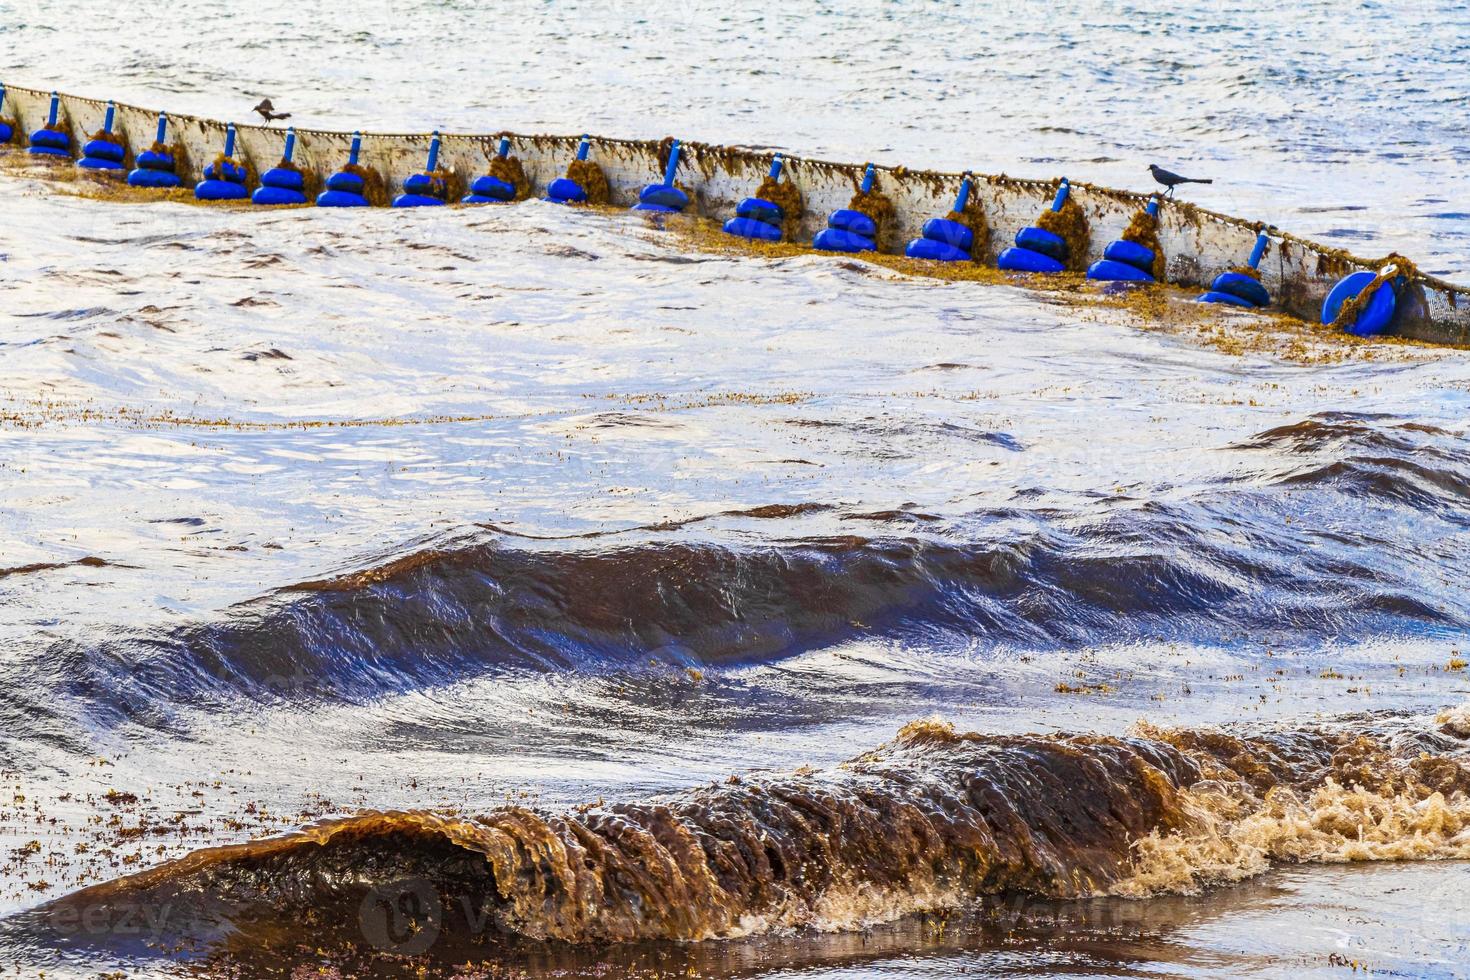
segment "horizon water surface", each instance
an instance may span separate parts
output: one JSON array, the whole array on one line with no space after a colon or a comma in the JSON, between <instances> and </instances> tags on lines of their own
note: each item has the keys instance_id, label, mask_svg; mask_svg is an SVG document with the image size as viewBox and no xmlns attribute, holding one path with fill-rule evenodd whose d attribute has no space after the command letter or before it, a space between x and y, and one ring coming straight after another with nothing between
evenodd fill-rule
<instances>
[{"instance_id":1,"label":"horizon water surface","mask_svg":"<svg viewBox=\"0 0 1470 980\"><path fill-rule=\"evenodd\" d=\"M489 209L252 212L80 198L33 168L0 173L0 836L0 966L47 976L754 976L1463 976L1470 972L1470 679L1466 679L1470 364L1461 350L1311 337L1273 351L1269 326L1233 317L1234 345L1019 288L918 278L831 257L724 255L633 215L526 203ZM1187 13L1078 3L1010 13L965 4L514 4L416 3L353 13L311 4L195 5L219 36L172 12L45 1L0 6L0 79L239 119L263 95L305 126L672 134L846 159L1069 177L1143 189L1152 160L1217 178L1190 198L1369 254L1396 250L1463 282L1467 249L1462 6L1220 4Z\"/></svg>"}]
</instances>

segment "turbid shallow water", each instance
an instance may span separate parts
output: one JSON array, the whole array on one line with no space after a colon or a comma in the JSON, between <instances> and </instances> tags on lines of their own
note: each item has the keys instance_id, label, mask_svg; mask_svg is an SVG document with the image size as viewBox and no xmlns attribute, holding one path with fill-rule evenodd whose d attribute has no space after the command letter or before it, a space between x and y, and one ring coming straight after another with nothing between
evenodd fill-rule
<instances>
[{"instance_id":1,"label":"turbid shallow water","mask_svg":"<svg viewBox=\"0 0 1470 980\"><path fill-rule=\"evenodd\" d=\"M491 210L254 213L78 199L63 186L11 169L0 232L0 771L0 960L30 972L243 975L317 968L401 974L414 911L435 935L415 967L483 962L532 974L770 976L1351 975L1355 966L1421 977L1466 972L1466 672L1466 423L1470 365L1459 351L1311 338L1309 357L1223 343L1020 289L919 279L817 256L765 259L695 250L681 228L533 203ZM349 31L322 9L261 7L236 13L206 59L182 21L147 30L113 12L33 3L0 26L3 77L227 117L262 95L334 129L522 128L691 137L944 166L1071 175L1127 185L1153 155L1224 177L1196 199L1373 252L1396 248L1462 272L1466 222L1433 217L1463 192L1464 133L1450 126L1463 10L1413 7L1361 31L1338 7L1213 12L1226 31L1170 16L1066 8L1027 19L900 4L723 14L694 5L508 6L495 40L456 41L487 15L454 3L365 12ZM283 845L199 856L197 851L370 810L451 812L451 818L368 817ZM1226 724L1239 743L1187 734ZM182 857L153 878L105 884ZM1354 125L1323 119L1350 98Z\"/></svg>"}]
</instances>

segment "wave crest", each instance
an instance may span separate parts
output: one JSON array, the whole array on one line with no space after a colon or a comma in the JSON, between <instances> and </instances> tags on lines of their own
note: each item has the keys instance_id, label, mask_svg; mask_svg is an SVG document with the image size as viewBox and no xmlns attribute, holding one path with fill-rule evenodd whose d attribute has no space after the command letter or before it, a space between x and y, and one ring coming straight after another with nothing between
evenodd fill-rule
<instances>
[{"instance_id":1,"label":"wave crest","mask_svg":"<svg viewBox=\"0 0 1470 980\"><path fill-rule=\"evenodd\" d=\"M909 724L893 741L831 770L751 775L642 803L595 804L555 813L508 806L478 815L374 811L315 825L290 836L201 851L148 871L77 892L52 906L134 907L141 902L209 902L236 926L291 915L295 907L341 907L372 887L409 878L430 883L446 908L454 896L473 895L496 936L589 943L654 939L697 940L792 927L845 929L911 912L954 908L978 896L1014 892L1056 899L1183 892L1260 873L1273 862L1470 858L1470 769L1465 742L1441 730L1361 717L1321 726L1259 732L1142 728L1130 737L964 735L934 721Z\"/></svg>"}]
</instances>

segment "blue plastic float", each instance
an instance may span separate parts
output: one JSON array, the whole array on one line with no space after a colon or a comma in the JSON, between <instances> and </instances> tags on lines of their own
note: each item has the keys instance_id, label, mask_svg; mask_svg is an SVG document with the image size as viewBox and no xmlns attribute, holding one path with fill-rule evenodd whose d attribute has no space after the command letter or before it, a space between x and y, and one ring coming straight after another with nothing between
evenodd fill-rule
<instances>
[{"instance_id":1,"label":"blue plastic float","mask_svg":"<svg viewBox=\"0 0 1470 980\"><path fill-rule=\"evenodd\" d=\"M128 174L127 181L130 186L153 189L171 189L181 186L181 180L175 171L176 166L173 154L166 149L167 116L160 112L158 119L156 138L153 148L135 155L135 168Z\"/></svg>"},{"instance_id":2,"label":"blue plastic float","mask_svg":"<svg viewBox=\"0 0 1470 980\"><path fill-rule=\"evenodd\" d=\"M662 183L646 185L639 193L639 204L633 205L633 210L656 212L682 212L689 202L687 194L675 186L674 182L680 155L680 142L676 139L671 145L668 162Z\"/></svg>"},{"instance_id":3,"label":"blue plastic float","mask_svg":"<svg viewBox=\"0 0 1470 980\"><path fill-rule=\"evenodd\" d=\"M1069 257L1069 246L1061 236L1037 226L1028 226L1015 235L1015 245L1002 251L997 260L998 267L1003 270L1033 273L1057 273L1065 271ZM1051 212L1060 212L1066 203L1070 193L1070 183L1063 177L1050 208Z\"/></svg>"},{"instance_id":4,"label":"blue plastic float","mask_svg":"<svg viewBox=\"0 0 1470 980\"><path fill-rule=\"evenodd\" d=\"M0 144L8 144L12 139L14 135L14 126L3 114L5 91L5 86L0 83Z\"/></svg>"},{"instance_id":5,"label":"blue plastic float","mask_svg":"<svg viewBox=\"0 0 1470 980\"><path fill-rule=\"evenodd\" d=\"M1119 239L1109 244L1105 250L1103 259L1090 265L1086 273L1088 280L1149 283L1156 282L1152 273L1154 253L1151 249L1125 239ZM1159 200L1155 197L1149 201L1146 210L1151 217L1158 218Z\"/></svg>"},{"instance_id":6,"label":"blue plastic float","mask_svg":"<svg viewBox=\"0 0 1470 980\"><path fill-rule=\"evenodd\" d=\"M252 203L263 206L303 205L307 203L304 174L294 166L293 161L296 138L293 126L287 130L281 163L261 175L260 184L251 197Z\"/></svg>"},{"instance_id":7,"label":"blue plastic float","mask_svg":"<svg viewBox=\"0 0 1470 980\"><path fill-rule=\"evenodd\" d=\"M1217 276L1208 291L1198 297L1198 302L1227 304L1254 309L1265 307L1271 302L1271 296L1259 280L1243 273L1227 271ZM1269 243L1269 237L1263 230L1258 236L1247 264L1250 269L1257 269Z\"/></svg>"},{"instance_id":8,"label":"blue plastic float","mask_svg":"<svg viewBox=\"0 0 1470 980\"><path fill-rule=\"evenodd\" d=\"M437 175L438 159L441 143L440 135L436 130L431 137L426 166L424 172L414 173L404 180L402 193L393 199L392 206L398 208L433 206L442 206L447 203L448 189L445 179Z\"/></svg>"},{"instance_id":9,"label":"blue plastic float","mask_svg":"<svg viewBox=\"0 0 1470 980\"><path fill-rule=\"evenodd\" d=\"M366 182L362 176L345 168L328 178L325 185L326 189L317 197L316 204L320 207L366 207L370 204L365 196ZM361 149L361 133L354 133L349 153L348 168L357 167Z\"/></svg>"},{"instance_id":10,"label":"blue plastic float","mask_svg":"<svg viewBox=\"0 0 1470 980\"><path fill-rule=\"evenodd\" d=\"M1372 336L1384 332L1390 325L1397 307L1397 292L1402 277L1397 275L1397 266L1390 264L1377 274L1369 271L1361 271L1350 274L1336 284L1325 299L1321 313L1321 322L1329 326L1337 320L1344 305L1378 283L1373 296L1359 311L1354 321L1343 326L1345 332L1359 336Z\"/></svg>"},{"instance_id":11,"label":"blue plastic float","mask_svg":"<svg viewBox=\"0 0 1470 980\"><path fill-rule=\"evenodd\" d=\"M565 176L550 182L545 200L564 205L585 203L588 199L588 193L582 185L573 179ZM585 162L590 151L590 139L585 133L581 138L576 155L576 160Z\"/></svg>"},{"instance_id":12,"label":"blue plastic float","mask_svg":"<svg viewBox=\"0 0 1470 980\"><path fill-rule=\"evenodd\" d=\"M227 124L226 140L222 157L204 168L202 180L195 185L195 197L200 200L239 200L248 197L247 180L247 167L234 158L236 139L236 130L233 124Z\"/></svg>"},{"instance_id":13,"label":"blue plastic float","mask_svg":"<svg viewBox=\"0 0 1470 980\"><path fill-rule=\"evenodd\" d=\"M750 197L743 200L737 205L735 217L723 223L723 231L729 234L754 240L777 242L782 238L785 215L784 210L774 202L756 197ZM784 163L782 156L778 153L773 159L769 173L770 178L774 181L779 180Z\"/></svg>"},{"instance_id":14,"label":"blue plastic float","mask_svg":"<svg viewBox=\"0 0 1470 980\"><path fill-rule=\"evenodd\" d=\"M819 250L848 253L856 253L876 250L877 225L875 219L863 212L848 208L835 211L828 217L828 227L814 236L813 247ZM871 192L877 174L874 165L870 163L866 167L859 194L866 195Z\"/></svg>"},{"instance_id":15,"label":"blue plastic float","mask_svg":"<svg viewBox=\"0 0 1470 980\"><path fill-rule=\"evenodd\" d=\"M44 127L32 133L29 140L29 153L36 156L71 157L71 137L65 132L58 129L59 95L54 91L51 96L47 122Z\"/></svg>"},{"instance_id":16,"label":"blue plastic float","mask_svg":"<svg viewBox=\"0 0 1470 980\"><path fill-rule=\"evenodd\" d=\"M487 174L478 177L471 183L469 193L462 198L462 203L474 204L505 203L514 201L519 189L513 184ZM510 147L509 137L501 137L496 156L500 159L507 158Z\"/></svg>"},{"instance_id":17,"label":"blue plastic float","mask_svg":"<svg viewBox=\"0 0 1470 980\"><path fill-rule=\"evenodd\" d=\"M921 236L909 242L905 251L906 257L949 262L971 261L974 238L972 230L963 224L944 218L935 217L926 221L921 230ZM967 206L972 189L972 177L967 173L963 177L953 210L962 215Z\"/></svg>"},{"instance_id":18,"label":"blue plastic float","mask_svg":"<svg viewBox=\"0 0 1470 980\"><path fill-rule=\"evenodd\" d=\"M91 170L109 172L113 171L120 172L124 169L123 163L126 156L126 149L112 133L115 120L115 105L110 101L106 108L103 130L83 146L83 156L77 163L78 167Z\"/></svg>"}]
</instances>

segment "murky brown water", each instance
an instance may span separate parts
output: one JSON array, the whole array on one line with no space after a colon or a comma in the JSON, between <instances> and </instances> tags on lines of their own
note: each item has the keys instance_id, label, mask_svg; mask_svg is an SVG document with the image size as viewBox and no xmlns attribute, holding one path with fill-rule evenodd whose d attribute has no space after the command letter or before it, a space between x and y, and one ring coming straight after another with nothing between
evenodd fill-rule
<instances>
[{"instance_id":1,"label":"murky brown water","mask_svg":"<svg viewBox=\"0 0 1470 980\"><path fill-rule=\"evenodd\" d=\"M1467 360L1458 350L1182 329L1010 287L919 279L814 255L769 259L701 250L687 227L660 232L631 216L542 205L427 213L259 213L82 199L38 173L7 166L0 189L0 775L0 962L29 975L401 975L410 967L443 976L1236 976L1465 975L1467 627ZM647 11L610 5L588 30L546 34L547 50L572 49L582 70L443 108L443 123L663 136L678 105L692 136L997 171L1030 165L1126 185L1141 152L1229 168L1206 204L1270 218L1374 252L1393 246L1459 269L1464 229L1440 216L1463 176L1458 145L1411 89L1448 94L1458 33L1418 34L1409 11L1373 43L1414 47L1414 73L1360 60L1358 82L1330 79L1310 56L1324 11L1219 13L1247 43L1211 68L1183 58L1191 20L1054 12L1071 54L1064 95L1042 105L1032 93L1040 28L1016 26L985 60L944 50L952 28L997 32L993 16L891 6L854 16L818 7L705 17L671 9L707 66L693 74L645 45ZM0 59L19 83L77 79L33 54L43 40L88 47L116 95L227 116L237 75L319 123L424 129L424 106L391 83L411 69L446 92L467 63L440 41L476 11L438 3L341 37L320 12L240 11L209 65L182 53L171 21L147 36L103 10L62 31L71 7L39 3L0 29ZM1137 90L1175 77L1202 118L1138 109ZM1316 109L1355 90L1374 126L1338 127ZM972 159L974 112L998 98L997 132ZM811 54L878 30L888 40L836 61ZM753 39L783 55L783 73L751 73ZM772 93L796 90L815 101L779 118Z\"/></svg>"}]
</instances>

